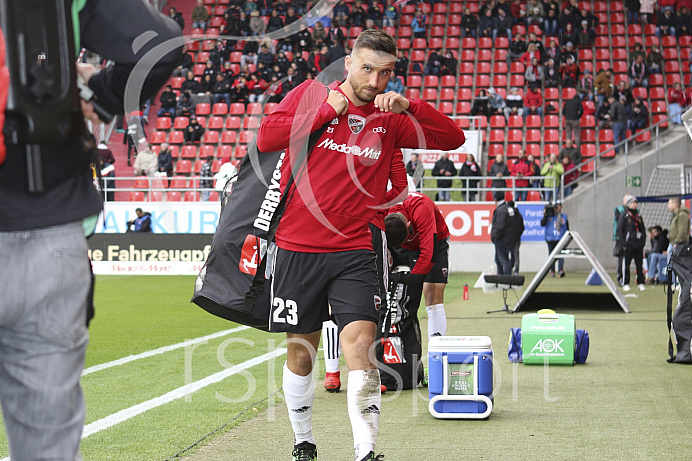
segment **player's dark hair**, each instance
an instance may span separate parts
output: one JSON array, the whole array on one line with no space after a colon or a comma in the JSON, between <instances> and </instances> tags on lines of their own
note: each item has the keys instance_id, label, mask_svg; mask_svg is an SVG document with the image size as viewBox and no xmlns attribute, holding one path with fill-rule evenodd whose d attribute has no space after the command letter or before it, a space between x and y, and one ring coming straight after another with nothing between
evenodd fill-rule
<instances>
[{"instance_id":1,"label":"player's dark hair","mask_svg":"<svg viewBox=\"0 0 692 461\"><path fill-rule=\"evenodd\" d=\"M395 214L391 214L385 217L385 229L388 247L396 248L400 247L406 240L408 236L408 232L407 223L401 218L401 214Z\"/></svg>"},{"instance_id":2,"label":"player's dark hair","mask_svg":"<svg viewBox=\"0 0 692 461\"><path fill-rule=\"evenodd\" d=\"M360 33L355 42L352 49L353 53L362 48L383 52L396 56L397 54L397 49L396 42L391 35L381 30L375 29L369 29Z\"/></svg>"}]
</instances>

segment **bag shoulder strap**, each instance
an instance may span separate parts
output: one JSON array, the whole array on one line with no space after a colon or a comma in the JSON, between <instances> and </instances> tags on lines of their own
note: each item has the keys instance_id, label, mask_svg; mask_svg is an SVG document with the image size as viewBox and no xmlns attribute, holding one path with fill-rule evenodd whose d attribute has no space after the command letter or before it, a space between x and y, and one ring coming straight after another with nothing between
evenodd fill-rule
<instances>
[{"instance_id":1,"label":"bag shoulder strap","mask_svg":"<svg viewBox=\"0 0 692 461\"><path fill-rule=\"evenodd\" d=\"M673 278L672 263L672 258L669 262L667 268L667 280L666 284L667 288L667 315L668 337L669 341L668 342L669 361L673 361L675 356L674 351L673 342L671 334L672 326L672 315L673 293Z\"/></svg>"}]
</instances>

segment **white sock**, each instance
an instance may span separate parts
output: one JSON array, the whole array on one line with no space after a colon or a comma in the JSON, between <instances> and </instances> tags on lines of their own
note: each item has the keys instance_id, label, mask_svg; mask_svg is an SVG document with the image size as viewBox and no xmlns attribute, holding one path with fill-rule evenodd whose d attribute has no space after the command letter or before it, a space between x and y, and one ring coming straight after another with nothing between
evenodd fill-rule
<instances>
[{"instance_id":1,"label":"white sock","mask_svg":"<svg viewBox=\"0 0 692 461\"><path fill-rule=\"evenodd\" d=\"M295 445L305 441L315 444L315 440L312 431L312 421L311 421L315 387L312 372L305 377L297 375L289 370L286 364L284 364L283 377L283 391L285 396L288 409L288 413L295 436Z\"/></svg>"},{"instance_id":2,"label":"white sock","mask_svg":"<svg viewBox=\"0 0 692 461\"><path fill-rule=\"evenodd\" d=\"M433 334L438 333L443 336L446 336L447 330L447 323L445 311L443 302L442 303L429 306L426 306L426 310L428 319L428 337L431 338Z\"/></svg>"},{"instance_id":3,"label":"white sock","mask_svg":"<svg viewBox=\"0 0 692 461\"><path fill-rule=\"evenodd\" d=\"M373 370L360 370L350 371L348 375L348 388L347 393L348 411L352 427L357 460L362 458L375 448L378 429L381 404L380 375L378 369Z\"/></svg>"},{"instance_id":4,"label":"white sock","mask_svg":"<svg viewBox=\"0 0 692 461\"><path fill-rule=\"evenodd\" d=\"M332 321L325 321L322 326L322 340L325 362L325 371L329 373L339 372L340 358L340 344L337 324Z\"/></svg>"}]
</instances>

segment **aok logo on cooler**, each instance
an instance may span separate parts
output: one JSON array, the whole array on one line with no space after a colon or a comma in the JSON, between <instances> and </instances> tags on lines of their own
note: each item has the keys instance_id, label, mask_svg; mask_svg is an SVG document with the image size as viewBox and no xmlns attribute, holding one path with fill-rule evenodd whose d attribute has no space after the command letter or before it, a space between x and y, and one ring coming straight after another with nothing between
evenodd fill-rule
<instances>
[{"instance_id":1,"label":"aok logo on cooler","mask_svg":"<svg viewBox=\"0 0 692 461\"><path fill-rule=\"evenodd\" d=\"M559 353L564 354L564 350L561 346L564 340L564 339L557 340L549 338L544 339L540 339L534 346L531 351L531 354L537 353L540 354L544 354Z\"/></svg>"}]
</instances>

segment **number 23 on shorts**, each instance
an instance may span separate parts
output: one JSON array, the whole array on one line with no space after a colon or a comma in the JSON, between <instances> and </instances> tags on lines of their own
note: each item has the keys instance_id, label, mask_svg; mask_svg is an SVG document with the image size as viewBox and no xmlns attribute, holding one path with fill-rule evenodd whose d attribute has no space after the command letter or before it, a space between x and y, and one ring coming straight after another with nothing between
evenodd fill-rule
<instances>
[{"instance_id":1,"label":"number 23 on shorts","mask_svg":"<svg viewBox=\"0 0 692 461\"><path fill-rule=\"evenodd\" d=\"M273 308L272 321L275 323L287 323L291 325L297 325L298 321L297 303L292 300L285 300L278 297L274 297L273 302ZM284 315L285 310L285 317Z\"/></svg>"}]
</instances>

